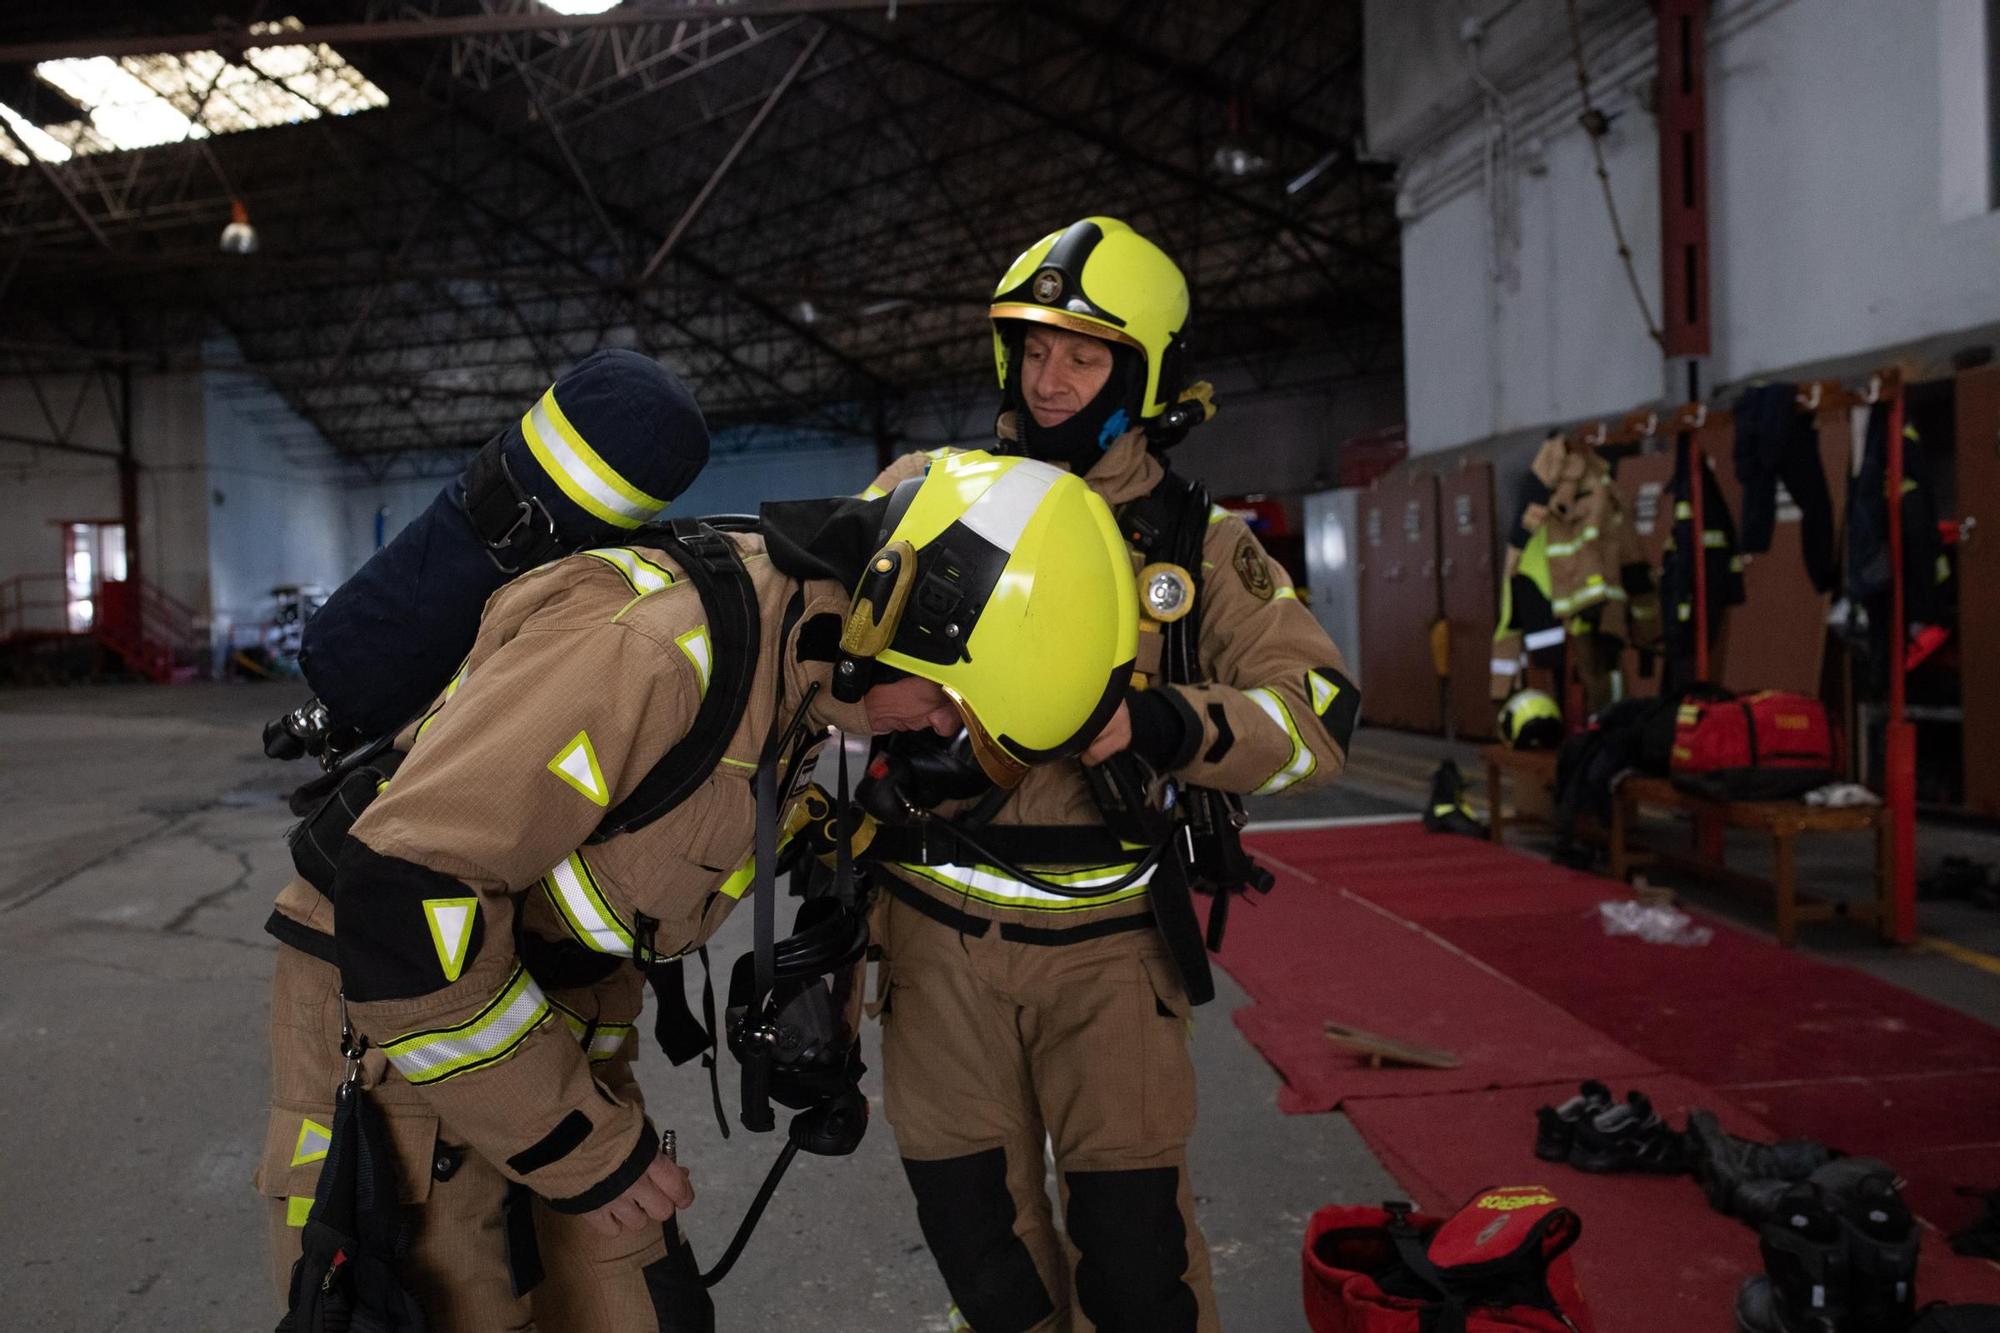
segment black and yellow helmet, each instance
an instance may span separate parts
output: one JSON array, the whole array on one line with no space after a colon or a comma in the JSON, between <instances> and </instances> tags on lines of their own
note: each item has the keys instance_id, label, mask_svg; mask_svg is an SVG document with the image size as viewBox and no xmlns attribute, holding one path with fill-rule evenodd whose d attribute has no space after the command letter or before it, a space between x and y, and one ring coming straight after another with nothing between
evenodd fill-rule
<instances>
[{"instance_id":1,"label":"black and yellow helmet","mask_svg":"<svg viewBox=\"0 0 2000 1333\"><path fill-rule=\"evenodd\" d=\"M1561 745L1564 733L1562 711L1552 696L1541 690L1527 689L1513 694L1502 706L1498 714L1497 729L1503 744L1517 750L1554 749Z\"/></svg>"},{"instance_id":2,"label":"black and yellow helmet","mask_svg":"<svg viewBox=\"0 0 2000 1333\"><path fill-rule=\"evenodd\" d=\"M958 710L980 765L998 785L1016 786L1030 765L1075 755L1092 741L1121 701L1137 655L1138 603L1128 552L1110 508L1079 478L1044 462L972 451L935 460L922 478L903 482L889 496L880 547L864 570L842 633L835 695L858 699L879 665L936 682Z\"/></svg>"},{"instance_id":3,"label":"black and yellow helmet","mask_svg":"<svg viewBox=\"0 0 2000 1333\"><path fill-rule=\"evenodd\" d=\"M1188 285L1180 269L1163 251L1118 219L1093 215L1043 237L1015 260L998 284L990 306L998 380L1004 391L1009 385L1011 349L1019 344L1007 335L1006 321L1024 321L1057 327L1135 348L1145 363L1144 389L1136 410L1143 420L1159 416L1181 393L1183 338L1190 307Z\"/></svg>"}]
</instances>

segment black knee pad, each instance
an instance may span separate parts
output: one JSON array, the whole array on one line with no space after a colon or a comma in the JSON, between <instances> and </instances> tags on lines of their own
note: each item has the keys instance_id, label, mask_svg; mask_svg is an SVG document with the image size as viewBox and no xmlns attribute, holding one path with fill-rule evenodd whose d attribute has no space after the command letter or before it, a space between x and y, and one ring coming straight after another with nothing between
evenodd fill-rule
<instances>
[{"instance_id":1,"label":"black knee pad","mask_svg":"<svg viewBox=\"0 0 2000 1333\"><path fill-rule=\"evenodd\" d=\"M1193 1333L1198 1324L1198 1301L1184 1279L1188 1261L1186 1225L1179 1206L1180 1168L1166 1167L1123 1171L1066 1171L1069 1198L1067 1215L1069 1238L1080 1253L1075 1277L1078 1302L1099 1333Z\"/></svg>"},{"instance_id":2,"label":"black knee pad","mask_svg":"<svg viewBox=\"0 0 2000 1333\"><path fill-rule=\"evenodd\" d=\"M956 1305L977 1333L1022 1333L1053 1314L1056 1308L1025 1244L1013 1230L1017 1211L1008 1187L1005 1151L998 1148L942 1161L902 1160L917 1203L921 1230Z\"/></svg>"}]
</instances>

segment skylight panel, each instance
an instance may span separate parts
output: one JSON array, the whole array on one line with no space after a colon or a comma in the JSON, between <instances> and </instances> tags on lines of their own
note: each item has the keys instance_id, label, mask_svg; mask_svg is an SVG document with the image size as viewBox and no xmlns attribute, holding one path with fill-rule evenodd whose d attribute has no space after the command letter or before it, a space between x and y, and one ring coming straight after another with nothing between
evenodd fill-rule
<instances>
[{"instance_id":1,"label":"skylight panel","mask_svg":"<svg viewBox=\"0 0 2000 1333\"><path fill-rule=\"evenodd\" d=\"M58 60L38 64L35 73L84 111L84 119L38 127L0 107L28 143L30 151L48 161L65 161L72 155L140 148L304 122L329 114L343 116L388 105L388 96L325 43L248 48L238 64L209 49L188 53ZM294 17L250 26L253 36L300 31L301 21ZM0 159L24 167L28 160L13 142L0 138Z\"/></svg>"},{"instance_id":2,"label":"skylight panel","mask_svg":"<svg viewBox=\"0 0 2000 1333\"><path fill-rule=\"evenodd\" d=\"M541 0L542 4L547 8L566 15L585 15L605 12L616 6L621 0Z\"/></svg>"}]
</instances>

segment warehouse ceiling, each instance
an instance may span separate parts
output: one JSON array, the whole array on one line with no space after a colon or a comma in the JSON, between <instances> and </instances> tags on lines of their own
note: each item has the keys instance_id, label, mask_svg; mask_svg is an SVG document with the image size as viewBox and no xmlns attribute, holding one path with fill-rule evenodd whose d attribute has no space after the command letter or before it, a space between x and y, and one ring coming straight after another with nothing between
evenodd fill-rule
<instances>
[{"instance_id":1,"label":"warehouse ceiling","mask_svg":"<svg viewBox=\"0 0 2000 1333\"><path fill-rule=\"evenodd\" d=\"M640 347L687 376L729 448L819 434L877 438L954 393L991 402L982 299L1014 254L1041 233L1087 212L1120 215L1162 243L1190 271L1202 368L1240 365L1268 380L1305 349L1328 381L1392 366L1400 355L1396 226L1386 172L1355 155L1361 132L1360 0L700 0L630 0L592 15L605 0L128 0L84 6L40 2L0 6L0 374L33 375L85 366L181 364L218 333L336 448L380 474L456 459L521 410L564 365L602 345ZM218 246L238 202L257 241L253 254Z\"/></svg>"}]
</instances>

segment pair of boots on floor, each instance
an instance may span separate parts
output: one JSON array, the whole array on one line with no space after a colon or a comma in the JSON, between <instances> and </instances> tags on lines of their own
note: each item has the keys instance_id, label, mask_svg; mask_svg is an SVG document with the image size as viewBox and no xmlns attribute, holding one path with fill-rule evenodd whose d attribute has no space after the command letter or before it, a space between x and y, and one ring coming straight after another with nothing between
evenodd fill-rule
<instances>
[{"instance_id":1,"label":"pair of boots on floor","mask_svg":"<svg viewBox=\"0 0 2000 1333\"><path fill-rule=\"evenodd\" d=\"M1758 1228L1765 1272L1748 1278L1739 1292L1736 1315L1742 1333L1895 1333L2000 1332L2000 1310L1993 1307L1934 1307L1919 1316L1915 1305L1919 1234L1916 1221L1901 1198L1895 1170L1873 1158L1845 1157L1810 1139L1764 1144L1725 1133L1711 1111L1691 1110L1685 1130L1675 1131L1640 1092L1615 1103L1606 1085L1591 1080L1564 1104L1538 1110L1536 1156L1590 1172L1691 1173L1714 1209Z\"/></svg>"}]
</instances>

